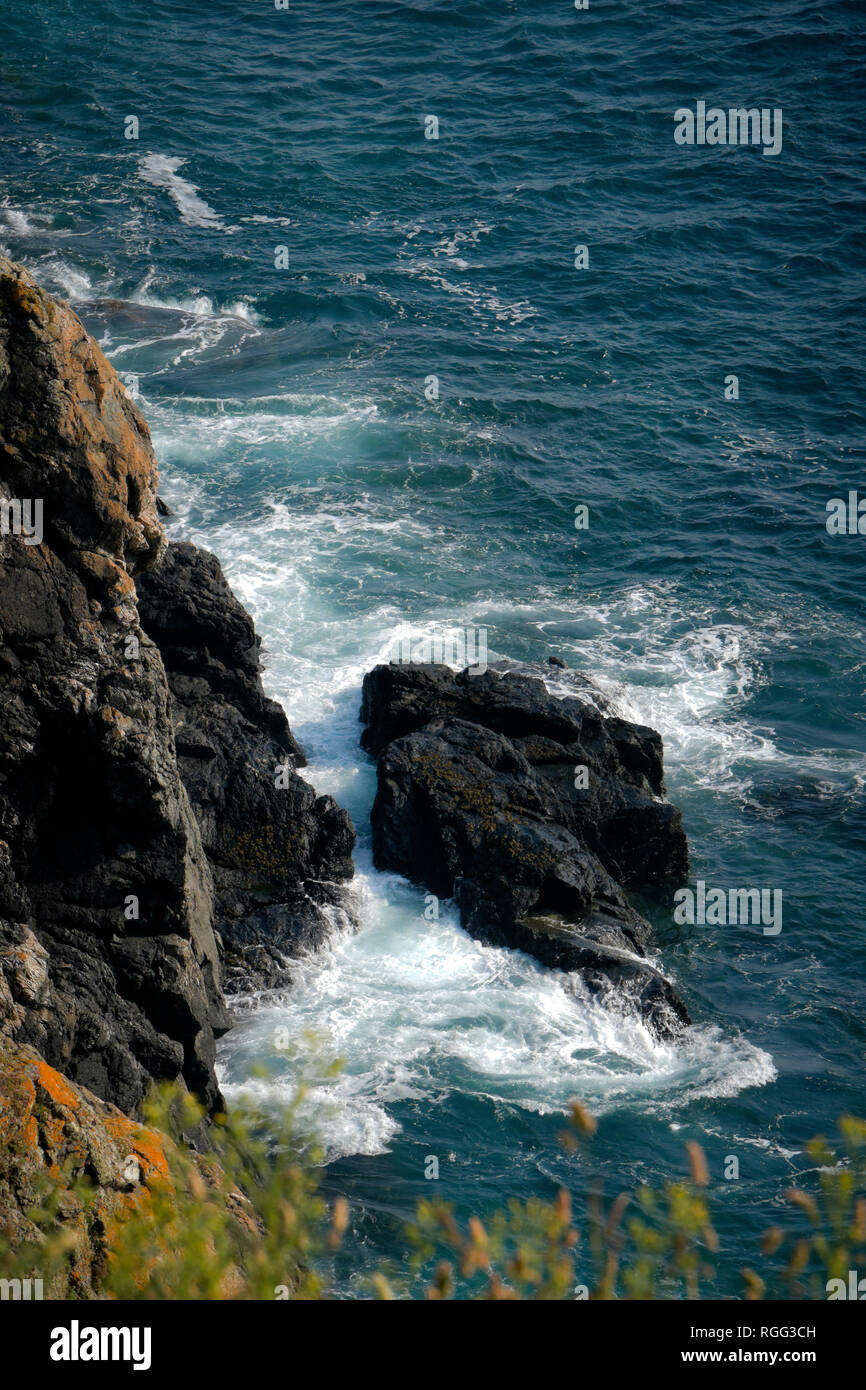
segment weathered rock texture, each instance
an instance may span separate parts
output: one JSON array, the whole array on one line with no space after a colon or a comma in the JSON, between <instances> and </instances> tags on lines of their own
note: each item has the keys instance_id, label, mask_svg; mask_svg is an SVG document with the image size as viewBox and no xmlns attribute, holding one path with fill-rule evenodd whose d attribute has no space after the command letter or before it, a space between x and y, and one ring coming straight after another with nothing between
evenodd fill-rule
<instances>
[{"instance_id":1,"label":"weathered rock texture","mask_svg":"<svg viewBox=\"0 0 866 1390\"><path fill-rule=\"evenodd\" d=\"M0 260L0 497L43 501L45 538L32 546L16 533L0 536L0 947L6 981L4 1026L72 1078L129 1111L140 1101L152 1077L182 1077L209 1104L215 1104L214 1035L229 1024L218 986L219 966L211 919L210 875L194 816L177 771L166 679L159 653L139 627L133 575L160 560L165 542L156 514L157 466L145 423L100 351L70 309L41 291L22 269Z\"/></svg>"},{"instance_id":2,"label":"weathered rock texture","mask_svg":"<svg viewBox=\"0 0 866 1390\"><path fill-rule=\"evenodd\" d=\"M106 1272L109 1248L119 1227L134 1214L147 1216L154 1184L171 1183L165 1136L139 1125L47 1065L35 1051L0 1035L0 1240L13 1249L44 1248L45 1237L62 1225L68 1246L54 1268L45 1269L45 1258L36 1260L35 1276L44 1280L43 1297L98 1297L99 1285ZM54 1223L45 1219L46 1192L55 1204ZM34 1212L43 1212L38 1225L33 1221Z\"/></svg>"},{"instance_id":3,"label":"weathered rock texture","mask_svg":"<svg viewBox=\"0 0 866 1390\"><path fill-rule=\"evenodd\" d=\"M321 940L336 882L351 875L352 825L330 798L319 798L294 769L303 760L281 710L262 693L253 622L229 592L215 558L186 545L167 548L157 512L157 468L146 423L74 313L39 289L25 271L0 258L0 516L9 521L3 502L40 500L44 534L28 538L6 524L0 537L0 1029L103 1099L132 1113L154 1079L181 1079L212 1109L221 1104L214 1074L215 1038L231 1024L223 1001L215 910L235 972L253 958L268 965L253 983L276 978L284 957ZM135 582L140 583L148 620L140 622ZM287 763L284 789L275 785L276 762Z\"/></svg>"},{"instance_id":4,"label":"weathered rock texture","mask_svg":"<svg viewBox=\"0 0 866 1390\"><path fill-rule=\"evenodd\" d=\"M486 943L520 948L549 966L577 972L593 990L615 993L641 1012L661 1035L671 1035L688 1022L687 1010L667 980L644 959L651 927L630 905L621 885L644 886L687 873L688 853L679 810L663 800L662 743L658 733L608 714L603 697L592 698L590 682L578 676L584 694L554 699L541 679L513 672L454 673L444 666L393 665L376 667L364 680L361 719L367 724L361 744L378 757L378 790L371 815L376 865L403 873L440 896L456 898L464 927ZM588 788L575 788L575 770L587 768Z\"/></svg>"},{"instance_id":5,"label":"weathered rock texture","mask_svg":"<svg viewBox=\"0 0 866 1390\"><path fill-rule=\"evenodd\" d=\"M10 1287L6 1296L75 1299L108 1297L106 1279L116 1274L116 1250L131 1233L134 1264L125 1271L140 1291L163 1258L175 1262L184 1248L184 1213L191 1199L186 1186L196 1184L195 1201L210 1197L212 1189L225 1197L228 1215L240 1238L262 1231L244 1196L228 1181L214 1154L179 1153L166 1133L138 1123L48 1066L33 1049L16 1044L0 1033L0 1260L5 1278L11 1264L3 1252L14 1252L18 1279L31 1279L30 1289ZM229 1263L221 1278L222 1297L232 1297L243 1278L237 1266ZM145 1260L135 1242L147 1231L149 1255Z\"/></svg>"},{"instance_id":6,"label":"weathered rock texture","mask_svg":"<svg viewBox=\"0 0 866 1390\"><path fill-rule=\"evenodd\" d=\"M142 574L137 581L142 626L160 649L170 685L179 769L198 821L215 884L215 920L225 951L227 987L245 991L276 984L285 976L284 961L316 946L330 929L329 909L341 905L340 884L352 876L354 833L348 814L329 796L319 796L295 770L306 762L280 705L264 696L260 676L259 642L250 617L228 588L217 558L189 544L173 543L158 569Z\"/></svg>"}]
</instances>

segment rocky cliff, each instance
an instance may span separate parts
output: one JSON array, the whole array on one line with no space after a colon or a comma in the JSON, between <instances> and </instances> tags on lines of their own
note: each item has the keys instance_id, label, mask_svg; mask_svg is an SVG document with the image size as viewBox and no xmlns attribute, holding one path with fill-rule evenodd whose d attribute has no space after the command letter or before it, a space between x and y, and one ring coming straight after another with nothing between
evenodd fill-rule
<instances>
[{"instance_id":1,"label":"rocky cliff","mask_svg":"<svg viewBox=\"0 0 866 1390\"><path fill-rule=\"evenodd\" d=\"M154 1079L182 1079L212 1110L221 1103L214 1073L215 1040L231 1023L223 998L224 956L237 977L256 965L253 984L278 980L284 958L321 939L339 882L350 876L353 833L347 816L296 774L303 759L281 709L263 695L253 622L231 595L215 559L189 546L168 546L157 514L157 465L145 422L101 352L70 309L41 290L22 268L0 259L0 1030L99 1098L133 1114Z\"/></svg>"}]
</instances>

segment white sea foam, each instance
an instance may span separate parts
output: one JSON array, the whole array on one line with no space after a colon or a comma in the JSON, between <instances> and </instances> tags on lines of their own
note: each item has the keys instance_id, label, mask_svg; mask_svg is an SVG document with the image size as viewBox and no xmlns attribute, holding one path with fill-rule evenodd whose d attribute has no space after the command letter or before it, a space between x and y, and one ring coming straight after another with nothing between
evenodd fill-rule
<instances>
[{"instance_id":1,"label":"white sea foam","mask_svg":"<svg viewBox=\"0 0 866 1390\"><path fill-rule=\"evenodd\" d=\"M131 296L131 302L147 307L163 309L194 315L195 317L212 319L220 317L215 310L212 297L199 293L194 293L174 298L152 294L146 280L142 287L137 288Z\"/></svg>"},{"instance_id":2,"label":"white sea foam","mask_svg":"<svg viewBox=\"0 0 866 1390\"><path fill-rule=\"evenodd\" d=\"M261 321L251 298L242 298L225 305L222 309L216 307L212 298L203 292L198 291L175 297L154 292L153 286L157 283L158 275L156 269L152 267L130 297L131 302L147 307L159 308L216 320L239 319L253 326L259 325Z\"/></svg>"},{"instance_id":3,"label":"white sea foam","mask_svg":"<svg viewBox=\"0 0 866 1390\"><path fill-rule=\"evenodd\" d=\"M187 225L215 230L226 230L224 222L200 196L197 187L188 180L178 175L177 170L186 163L185 159L151 152L139 161L139 174L147 182L166 191L177 206L182 221Z\"/></svg>"},{"instance_id":4,"label":"white sea foam","mask_svg":"<svg viewBox=\"0 0 866 1390\"><path fill-rule=\"evenodd\" d=\"M72 302L88 301L93 299L97 294L90 276L84 271L58 256L53 256L39 265L39 275L58 285L67 298Z\"/></svg>"},{"instance_id":5,"label":"white sea foam","mask_svg":"<svg viewBox=\"0 0 866 1390\"><path fill-rule=\"evenodd\" d=\"M491 225L476 218L470 226L443 234L433 234L435 238L428 254L421 253L421 244L414 244L417 238L425 239L431 235L422 223L404 230L405 238L404 248L398 253L397 265L402 273L430 284L447 295L465 302L468 311L473 317L518 326L527 319L537 317L537 311L528 299L507 301L500 296L495 286L491 288L467 279L457 280L443 272L440 261L444 260L451 269L461 274L482 267L472 265L461 252L477 247L481 237L494 230Z\"/></svg>"},{"instance_id":6,"label":"white sea foam","mask_svg":"<svg viewBox=\"0 0 866 1390\"><path fill-rule=\"evenodd\" d=\"M173 481L167 495L179 512L174 530L217 551L238 597L253 611L265 642L266 688L283 702L311 760L305 775L348 807L361 834L355 886L362 928L356 935L336 935L329 948L297 966L290 1008L268 1008L242 1021L221 1047L223 1078L230 1096L245 1088L252 1066L266 1057L272 1075L254 1083L261 1096L279 1103L295 1085L293 1068L272 1059L275 1028L286 1027L300 1046L307 1029L325 1035L326 1052L344 1059L345 1071L310 1098L331 1155L387 1150L396 1132L395 1104L408 1097L430 1102L457 1091L522 1111L559 1112L577 1095L597 1113L622 1107L653 1114L676 1112L695 1099L728 1096L775 1079L772 1057L740 1036L699 1024L677 1045L660 1043L637 1018L610 1007L520 954L483 946L466 935L445 906L438 922L423 919L424 895L403 880L370 866L368 817L375 786L375 770L359 749L358 702L363 673L384 657L402 622L488 626L491 661L507 643L498 635L513 632L538 653L554 650L602 680L606 695L628 715L662 728L675 775L716 775L775 749L770 731L756 731L737 713L761 677L759 656L744 626L682 607L668 585L636 589L615 602L588 604L541 594L524 603L450 604L446 618L433 593L427 612L405 613L397 597L345 610L328 598L334 573L346 584L362 583L364 547L392 548L395 564L410 551L414 560L448 542L421 513L383 509L381 498L331 488L323 499L320 481L297 482L289 497L276 497L247 524L219 518L205 484L186 471L183 485ZM175 457L180 449L234 451L241 442L264 447L313 427L322 431L316 448L337 442L344 454L368 419L371 402L305 398L293 406L278 396L272 408L231 401L223 417L207 402L184 401L182 425L172 408L154 418L156 436ZM564 695L568 676L552 672L547 680Z\"/></svg>"},{"instance_id":7,"label":"white sea foam","mask_svg":"<svg viewBox=\"0 0 866 1390\"><path fill-rule=\"evenodd\" d=\"M148 375L154 375L221 346L221 350L237 351L246 340L261 334L260 320L251 298L240 298L222 307L216 305L211 297L198 290L191 290L187 294L173 295L158 291L159 275L155 267L151 267L140 283L122 303L156 311L149 315L140 314L128 341L114 341L105 336L103 346L115 363L121 357L155 347L163 349L161 365L149 369ZM74 298L95 301L107 298L117 299L116 291L105 285L93 286L85 276L78 280L68 269L58 266L53 276L74 292ZM179 417L174 415L174 427L176 431ZM142 397L147 398L142 381Z\"/></svg>"},{"instance_id":8,"label":"white sea foam","mask_svg":"<svg viewBox=\"0 0 866 1390\"><path fill-rule=\"evenodd\" d=\"M35 229L27 215L23 210L3 205L2 212L3 222L14 235L22 236L32 235Z\"/></svg>"},{"instance_id":9,"label":"white sea foam","mask_svg":"<svg viewBox=\"0 0 866 1390\"><path fill-rule=\"evenodd\" d=\"M340 431L354 428L377 417L378 408L374 402L363 398L347 401L332 397L286 392L284 395L245 400L230 397L215 399L189 397L184 399L184 427L179 438L177 408L154 402L148 412L157 449L170 450L175 457L203 458L215 454L224 456L234 447L296 443L334 435ZM288 514L284 504L274 503L271 508L271 517L262 530L277 540L276 530ZM263 552L262 560L272 574L272 557ZM232 547L232 527L224 532L226 543ZM324 527L330 523L326 512L321 519ZM251 563L256 566L255 546Z\"/></svg>"},{"instance_id":10,"label":"white sea foam","mask_svg":"<svg viewBox=\"0 0 866 1390\"><path fill-rule=\"evenodd\" d=\"M424 895L397 877L375 872L362 848L356 890L362 897L363 931L334 941L329 950L298 967L290 1008L245 1021L226 1043L229 1094L268 1049L270 1035L278 1020L300 1044L305 1029L325 1030L328 1052L345 1060L345 1073L312 1099L330 1154L386 1150L394 1136L393 1103L407 1096L432 1102L454 1090L516 1109L546 1113L563 1111L576 1095L598 1114L619 1106L656 1114L680 1108L697 1099L727 1096L771 1082L776 1074L771 1056L741 1037L698 1025L678 1045L660 1043L637 1018L609 1007L523 956L483 946L466 935L444 905L439 921L424 921ZM350 810L365 841L367 817L375 787L374 770L358 752L358 691L363 672L385 653L396 626L394 608L381 607L368 614L354 635L360 649L347 652L347 633L340 622L318 620L319 640L315 655L269 636L286 610L287 578L291 610L302 626L317 619L318 596L298 569L276 575L255 545L227 560L230 575L242 598L261 615L268 648L268 687L293 707L293 722L313 759L306 772L318 789L333 792ZM294 1085L291 1070L259 1084L261 1096L284 1100Z\"/></svg>"},{"instance_id":11,"label":"white sea foam","mask_svg":"<svg viewBox=\"0 0 866 1390\"><path fill-rule=\"evenodd\" d=\"M328 949L298 966L289 1007L267 1008L240 1023L223 1045L222 1078L230 1097L251 1089L246 1078L256 1061L266 1060L275 1074L253 1084L259 1098L282 1102L292 1093L296 1063L280 1067L274 1044L282 1029L298 1049L345 1059L342 1075L312 1093L309 1101L331 1155L386 1149L397 1128L388 1108L403 1098L436 1102L454 1090L500 1105L540 1113L563 1113L576 1095L598 1115L622 1105L657 1114L700 1097L732 1095L746 1087L766 1084L776 1076L771 1057L743 1039L709 1028L693 1028L684 1044L661 1044L638 1018L605 1008L585 991L519 953L484 946L467 936L444 906L439 921L424 921L424 895L397 878L365 869L355 883L366 925L360 934L335 938Z\"/></svg>"},{"instance_id":12,"label":"white sea foam","mask_svg":"<svg viewBox=\"0 0 866 1390\"><path fill-rule=\"evenodd\" d=\"M406 261L400 267L405 274L425 281L445 294L465 301L472 317L483 318L490 316L498 322L517 326L527 319L537 316L537 311L528 299L505 301L495 289L486 289L465 281L458 281L443 274L435 262L428 259ZM454 265L454 269L468 269L468 265L464 262Z\"/></svg>"},{"instance_id":13,"label":"white sea foam","mask_svg":"<svg viewBox=\"0 0 866 1390\"><path fill-rule=\"evenodd\" d=\"M447 547L448 537L420 515L402 510L383 513L380 499L357 493L324 502L314 487L294 492L291 501L275 500L248 535L209 519L196 538L218 550L242 599L253 609L264 633L282 634L285 612L293 615L292 643L275 639L268 677L274 696L286 703L293 721L302 725L332 718L344 693L356 688L364 671L385 657L402 622L440 633L486 626L491 660L514 652L514 633L533 654L555 651L572 667L589 672L623 716L658 729L663 734L669 787L680 790L692 784L741 801L751 793L755 777L777 768L780 776L806 775L827 786L827 795L859 791L866 776L866 756L833 748L794 753L781 746L774 728L757 726L748 714L748 701L768 678L762 658L768 629L778 637L795 624L790 613L742 614L742 621L721 620L714 608L684 603L671 583L635 586L612 600L569 599L541 593L524 602L502 600L442 605L432 594L427 610L405 612L397 600L348 617L332 613L319 596L328 569L357 567L359 550L372 540L397 563ZM293 420L242 410L185 427L186 448L228 448L231 440L262 444L278 438L302 440L318 431L325 440L345 434L345 447L351 450L353 433L377 415L373 403L361 401L301 408ZM573 694L567 675L552 670L544 676L553 693ZM171 443L160 418L157 425L160 442Z\"/></svg>"}]
</instances>

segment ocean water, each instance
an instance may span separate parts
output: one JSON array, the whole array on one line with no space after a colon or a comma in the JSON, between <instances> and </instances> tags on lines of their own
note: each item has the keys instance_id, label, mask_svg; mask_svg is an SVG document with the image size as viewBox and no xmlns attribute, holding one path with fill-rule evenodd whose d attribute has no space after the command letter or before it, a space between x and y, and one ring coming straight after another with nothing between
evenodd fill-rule
<instances>
[{"instance_id":1,"label":"ocean water","mask_svg":"<svg viewBox=\"0 0 866 1390\"><path fill-rule=\"evenodd\" d=\"M705 1145L721 1250L712 1294L735 1297L764 1227L784 1218L781 1190L810 1173L803 1142L847 1111L864 1114L865 537L827 534L825 503L866 485L861 338L864 301L863 8L852 2L699 3L516 1L293 0L286 12L262 0L154 0L148 6L37 0L0 11L0 246L71 302L140 397L159 454L172 534L214 549L265 639L267 691L282 701L311 761L305 776L349 807L359 832L353 930L337 926L327 950L299 966L290 1005L254 1010L224 1042L220 1068L229 1097L252 1088L277 1107L293 1087L296 1063L273 1049L278 1028L304 1049L344 1058L343 1073L311 1097L329 1156L324 1188L350 1196L353 1222L334 1274L341 1297L366 1297L369 1269L402 1256L402 1223L430 1189L483 1218L511 1197L548 1196L565 1180L578 1199L600 1178L607 1194L684 1174L684 1140ZM372 869L368 823L375 771L358 747L360 682L405 622L426 633L486 628L490 656L538 662L554 654L597 677L621 711L663 732L669 794L683 808L696 877L714 885L781 889L784 928L677 926L667 904L640 903L655 924L657 961L686 997L696 1024L679 1045L659 1044L637 1023L578 996L528 959L472 942L448 906L428 922L423 890ZM783 109L783 150L676 145L673 111L698 102ZM576 1159L557 1140L572 1096L601 1117L598 1137ZM428 1154L440 1161L438 1184L423 1177ZM590 507L589 530L574 529L577 505ZM576 245L589 247L589 269L574 268ZM723 1178L727 1155L739 1158L739 1179ZM728 375L739 377L739 400L724 397Z\"/></svg>"}]
</instances>

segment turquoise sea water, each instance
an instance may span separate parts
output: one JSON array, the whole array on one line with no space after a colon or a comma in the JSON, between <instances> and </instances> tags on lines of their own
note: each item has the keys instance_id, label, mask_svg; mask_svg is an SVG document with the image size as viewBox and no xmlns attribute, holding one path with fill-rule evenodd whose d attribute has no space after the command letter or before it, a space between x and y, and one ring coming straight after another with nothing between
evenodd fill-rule
<instances>
[{"instance_id":1,"label":"turquoise sea water","mask_svg":"<svg viewBox=\"0 0 866 1390\"><path fill-rule=\"evenodd\" d=\"M230 1096L264 1063L271 1079L254 1085L277 1103L291 1085L291 1066L272 1050L275 1028L315 1029L346 1070L315 1102L332 1160L324 1182L353 1200L351 1235L337 1273L345 1297L365 1296L364 1271L401 1250L400 1223L426 1195L425 1157L440 1158L439 1194L484 1217L511 1196L551 1195L563 1179L579 1194L599 1175L609 1192L682 1174L684 1139L705 1145L722 1248L714 1293L731 1296L789 1182L808 1173L803 1141L848 1109L864 1115L864 857L866 537L827 535L825 503L865 484L860 335L864 304L863 11L859 4L774 1L763 17L746 3L595 2L583 13L564 0L434 3L220 0L210 3L35 0L0 10L0 246L73 303L118 370L135 377L161 462L173 533L213 548L265 637L268 692L280 699L310 757L309 778L349 806L358 829L355 933L337 930L330 948L300 968L290 1008L259 1010L226 1039L221 1066ZM676 1048L588 1000L575 1000L531 961L472 942L449 910L427 922L422 891L371 868L368 821L375 775L357 745L360 682L404 622L426 631L486 627L491 656L543 661L552 652L598 677L623 711L664 733L669 793L683 808L697 877L715 885L782 889L784 930L677 926L663 905L640 904L657 925L658 959L688 1000L696 1027ZM783 151L677 146L673 111L697 103L782 108ZM581 1160L564 1156L556 1139L572 1095L602 1117L598 1137ZM726 1155L739 1157L740 1179L723 1179ZM589 531L572 524L579 503L590 506ZM589 246L589 270L574 269L576 245ZM728 374L739 376L739 400L724 399ZM428 115L439 118L439 140L424 138Z\"/></svg>"}]
</instances>

